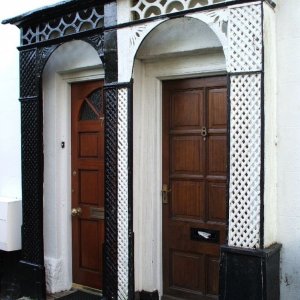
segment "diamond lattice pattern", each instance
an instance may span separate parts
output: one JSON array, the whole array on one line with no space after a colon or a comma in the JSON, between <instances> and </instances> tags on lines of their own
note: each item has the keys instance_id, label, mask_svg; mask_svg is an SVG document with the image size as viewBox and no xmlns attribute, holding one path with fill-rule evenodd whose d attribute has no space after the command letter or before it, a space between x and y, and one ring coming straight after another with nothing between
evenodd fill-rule
<instances>
[{"instance_id":1,"label":"diamond lattice pattern","mask_svg":"<svg viewBox=\"0 0 300 300\"><path fill-rule=\"evenodd\" d=\"M93 29L99 28L103 26L103 9L100 7L92 7L68 14L58 18L52 19L46 22L35 25L31 27L24 27L21 41L23 45L27 45L35 43L49 40L62 37L73 34L82 32Z\"/></svg>"},{"instance_id":2,"label":"diamond lattice pattern","mask_svg":"<svg viewBox=\"0 0 300 300\"><path fill-rule=\"evenodd\" d=\"M229 44L229 72L239 72L260 71L262 68L262 31L261 4L253 4L251 5L243 6L230 9L229 18L228 34Z\"/></svg>"},{"instance_id":3,"label":"diamond lattice pattern","mask_svg":"<svg viewBox=\"0 0 300 300\"><path fill-rule=\"evenodd\" d=\"M127 88L122 88L118 90L118 299L123 300L128 300L128 279L129 273L128 266L128 245L129 247L128 238L128 114L127 97L128 93Z\"/></svg>"},{"instance_id":4,"label":"diamond lattice pattern","mask_svg":"<svg viewBox=\"0 0 300 300\"><path fill-rule=\"evenodd\" d=\"M229 232L228 243L232 246L247 248L255 248L259 247L260 237L260 181L261 159L261 74L253 74L251 75L245 75L231 76L230 98L231 102L230 121L230 186L229 209Z\"/></svg>"}]
</instances>

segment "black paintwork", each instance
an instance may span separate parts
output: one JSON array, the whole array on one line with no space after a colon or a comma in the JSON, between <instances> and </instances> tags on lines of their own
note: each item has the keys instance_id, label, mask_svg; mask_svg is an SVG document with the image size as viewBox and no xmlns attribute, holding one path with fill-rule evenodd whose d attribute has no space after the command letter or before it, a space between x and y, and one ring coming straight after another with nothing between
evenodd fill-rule
<instances>
[{"instance_id":1,"label":"black paintwork","mask_svg":"<svg viewBox=\"0 0 300 300\"><path fill-rule=\"evenodd\" d=\"M281 244L275 244L266 249L247 249L225 246L221 247L220 285L220 300L279 300L280 296L279 268L280 260L280 254Z\"/></svg>"},{"instance_id":2,"label":"black paintwork","mask_svg":"<svg viewBox=\"0 0 300 300\"><path fill-rule=\"evenodd\" d=\"M118 198L117 190L118 192L117 151L118 144L117 135L117 126L118 116L117 111L118 97L118 91L117 87L104 87L105 105L105 199L109 199L105 201L105 234L104 279L104 297L107 299L117 299L118 273L118 225L117 220Z\"/></svg>"},{"instance_id":3,"label":"black paintwork","mask_svg":"<svg viewBox=\"0 0 300 300\"><path fill-rule=\"evenodd\" d=\"M16 251L8 252L0 250L0 299L15 299L21 296L21 290L18 276L19 272L19 266L18 262L21 257L21 251Z\"/></svg>"},{"instance_id":4,"label":"black paintwork","mask_svg":"<svg viewBox=\"0 0 300 300\"><path fill-rule=\"evenodd\" d=\"M159 300L159 296L158 291L148 292L150 291L146 291L142 290L144 291L139 291L135 293L135 299L138 300Z\"/></svg>"},{"instance_id":5,"label":"black paintwork","mask_svg":"<svg viewBox=\"0 0 300 300\"><path fill-rule=\"evenodd\" d=\"M128 156L128 199L128 220L129 230L128 234L129 240L129 278L128 285L129 300L134 299L134 290L135 292L134 283L134 243L133 220L133 80L128 87Z\"/></svg>"}]
</instances>

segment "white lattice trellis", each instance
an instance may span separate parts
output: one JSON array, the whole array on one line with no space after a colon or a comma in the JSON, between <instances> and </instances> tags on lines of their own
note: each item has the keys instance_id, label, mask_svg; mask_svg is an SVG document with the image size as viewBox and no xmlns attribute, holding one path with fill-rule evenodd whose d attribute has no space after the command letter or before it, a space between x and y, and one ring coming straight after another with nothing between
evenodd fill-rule
<instances>
[{"instance_id":1,"label":"white lattice trellis","mask_svg":"<svg viewBox=\"0 0 300 300\"><path fill-rule=\"evenodd\" d=\"M229 9L228 39L229 47L229 72L241 72L260 71L262 68L262 19L261 4L250 4L232 8Z\"/></svg>"},{"instance_id":2,"label":"white lattice trellis","mask_svg":"<svg viewBox=\"0 0 300 300\"><path fill-rule=\"evenodd\" d=\"M231 106L230 133L230 188L229 211L229 234L228 241L229 245L234 246L248 248L254 248L259 247L260 237L260 181L261 159L261 74L253 74L251 75L245 75L231 76L230 97Z\"/></svg>"},{"instance_id":3,"label":"white lattice trellis","mask_svg":"<svg viewBox=\"0 0 300 300\"><path fill-rule=\"evenodd\" d=\"M228 33L228 56L229 60L228 64L228 71L231 72L230 101L231 108L230 115L230 176L229 199L229 228L228 245L233 246L247 248L256 248L260 246L260 221L261 193L260 189L261 173L261 87L262 74L252 72L262 71L262 8L259 2L229 8ZM249 74L233 74L238 72L247 73Z\"/></svg>"},{"instance_id":4,"label":"white lattice trellis","mask_svg":"<svg viewBox=\"0 0 300 300\"><path fill-rule=\"evenodd\" d=\"M118 90L118 299L123 300L128 300L128 294L129 260L128 245L129 247L128 238L128 103L128 92L127 88L122 88Z\"/></svg>"}]
</instances>

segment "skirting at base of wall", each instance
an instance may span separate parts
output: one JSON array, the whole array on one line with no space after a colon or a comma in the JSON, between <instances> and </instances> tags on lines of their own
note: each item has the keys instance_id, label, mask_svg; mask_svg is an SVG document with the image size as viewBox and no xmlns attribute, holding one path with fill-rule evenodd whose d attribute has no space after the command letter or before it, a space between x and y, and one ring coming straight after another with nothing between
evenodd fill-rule
<instances>
[{"instance_id":1,"label":"skirting at base of wall","mask_svg":"<svg viewBox=\"0 0 300 300\"><path fill-rule=\"evenodd\" d=\"M19 266L19 279L21 283L21 288L22 296L30 296L31 298L38 299L46 299L46 295L45 293L46 289L45 276L45 268L42 266L37 265L28 263L24 261L20 261Z\"/></svg>"},{"instance_id":2,"label":"skirting at base of wall","mask_svg":"<svg viewBox=\"0 0 300 300\"><path fill-rule=\"evenodd\" d=\"M158 291L149 292L145 291L138 291L136 292L135 293L135 300L158 300L159 298L159 296Z\"/></svg>"},{"instance_id":3,"label":"skirting at base of wall","mask_svg":"<svg viewBox=\"0 0 300 300\"><path fill-rule=\"evenodd\" d=\"M280 254L281 244L275 244L265 249L247 249L225 246L221 246L221 258L220 281L220 300L248 300L252 299L261 300L279 300L280 296L279 267L280 269Z\"/></svg>"}]
</instances>

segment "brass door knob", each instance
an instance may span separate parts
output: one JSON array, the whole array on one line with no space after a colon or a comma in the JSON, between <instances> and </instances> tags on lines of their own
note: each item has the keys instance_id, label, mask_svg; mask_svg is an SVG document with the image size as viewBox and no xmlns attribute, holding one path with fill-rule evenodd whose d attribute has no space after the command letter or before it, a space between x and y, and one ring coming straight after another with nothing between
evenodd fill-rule
<instances>
[{"instance_id":1,"label":"brass door knob","mask_svg":"<svg viewBox=\"0 0 300 300\"><path fill-rule=\"evenodd\" d=\"M71 214L73 217L77 216L81 216L82 212L82 210L79 206L78 208L73 208L71 212Z\"/></svg>"}]
</instances>

